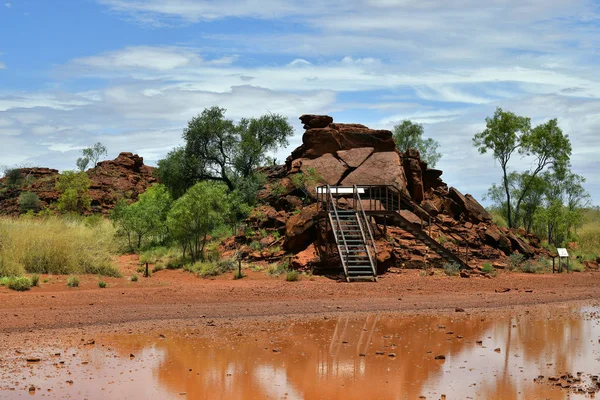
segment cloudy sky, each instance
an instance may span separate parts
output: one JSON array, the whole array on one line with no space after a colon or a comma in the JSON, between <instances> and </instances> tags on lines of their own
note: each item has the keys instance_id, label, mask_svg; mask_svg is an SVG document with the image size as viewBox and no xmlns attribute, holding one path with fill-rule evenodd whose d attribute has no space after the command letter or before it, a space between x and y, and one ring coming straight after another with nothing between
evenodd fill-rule
<instances>
[{"instance_id":1,"label":"cloudy sky","mask_svg":"<svg viewBox=\"0 0 600 400\"><path fill-rule=\"evenodd\" d=\"M573 142L572 170L587 177L586 187L597 205L600 201L600 141L600 6L596 0L452 0L203 0L0 0L0 165L26 164L71 170L81 149L99 140L107 146L111 159L124 150L138 153L151 165L181 142L181 132L187 121L206 107L218 105L227 109L229 118L258 116L269 111L289 117L297 132L289 147L275 154L281 161L300 143L302 130L297 116L306 113L330 114L339 122L357 122L376 128L390 128L404 118L424 124L426 135L440 142L443 157L439 164L448 183L481 198L491 183L499 181L501 171L489 155L479 155L471 144L472 135L484 129L484 120L497 106L531 118L534 125L555 117ZM528 168L527 161L515 162L515 169Z\"/></svg>"}]
</instances>

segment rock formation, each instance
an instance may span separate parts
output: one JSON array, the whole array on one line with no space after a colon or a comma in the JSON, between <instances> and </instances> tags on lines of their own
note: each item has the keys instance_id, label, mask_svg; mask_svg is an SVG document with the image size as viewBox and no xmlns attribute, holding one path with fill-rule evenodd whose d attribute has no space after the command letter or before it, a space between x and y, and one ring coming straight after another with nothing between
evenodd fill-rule
<instances>
[{"instance_id":1,"label":"rock formation","mask_svg":"<svg viewBox=\"0 0 600 400\"><path fill-rule=\"evenodd\" d=\"M90 179L90 195L92 199L92 207L91 212L100 212L107 215L114 206L119 198L123 197L129 201L135 201L138 195L144 192L149 186L158 181L154 174L154 168L144 165L142 157L128 152L122 152L116 159L99 162L96 167L90 169L86 172ZM19 195L23 192L35 192L39 198L41 208L53 208L61 194L54 188L59 175L59 170L46 168L20 168L22 182L18 185L8 186L5 178L0 178L0 215L16 215L20 213L18 203Z\"/></svg>"},{"instance_id":2,"label":"rock formation","mask_svg":"<svg viewBox=\"0 0 600 400\"><path fill-rule=\"evenodd\" d=\"M304 115L300 117L305 129L301 146L292 151L284 166L263 168L262 172L267 176L267 182L257 196L261 202L261 217L248 219L254 231L282 237L273 250L280 251L280 247L292 254L290 262L295 269L318 264L318 242L330 241L331 237L318 241L317 212L314 187L297 187L298 176L314 169L320 178L319 184L347 186L356 185L392 185L410 197L416 206L414 212L403 210L401 215L418 226L430 218L435 222L428 232L447 248L462 256L468 252L470 265L479 266L488 260L501 267L507 255L517 252L529 257L540 253L539 241L523 232L518 234L493 224L491 215L469 194L462 194L458 189L450 187L441 179L442 171L428 168L417 150L411 148L404 154L397 151L390 131L370 129L364 125L334 123L330 116ZM444 263L441 258L407 232L398 227L388 226L386 230L380 225L375 227L378 252L377 257L379 270L395 266L422 267ZM260 260L261 256L240 243L249 243L261 238L238 237L234 241L244 254L253 254L253 261ZM259 253L268 261L276 259L267 247ZM224 243L224 251L232 247Z\"/></svg>"}]
</instances>

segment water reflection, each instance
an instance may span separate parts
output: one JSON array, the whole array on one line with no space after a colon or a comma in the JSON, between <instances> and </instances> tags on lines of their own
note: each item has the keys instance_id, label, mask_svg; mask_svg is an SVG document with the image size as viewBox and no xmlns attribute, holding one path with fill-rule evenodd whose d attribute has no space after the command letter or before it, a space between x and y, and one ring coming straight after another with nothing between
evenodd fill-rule
<instances>
[{"instance_id":1,"label":"water reflection","mask_svg":"<svg viewBox=\"0 0 600 400\"><path fill-rule=\"evenodd\" d=\"M600 373L597 345L600 329L596 318L583 318L581 313L555 308L528 314L511 315L506 313L398 316L381 315L351 316L294 323L271 323L244 331L231 327L203 327L187 332L166 332L164 338L141 335L107 336L96 339L105 347L96 346L84 352L65 367L80 383L71 387L61 384L65 372L58 368L50 374L45 366L29 367L28 380L38 379L38 386L53 388L55 394L70 395L74 387L86 398L138 398L247 399L415 399L421 396L438 399L445 394L447 398L500 399L563 399L573 395L550 386L532 382L535 376L578 371ZM24 390L0 391L0 398L23 396ZM79 364L83 357L91 361L84 368ZM112 384L118 384L119 392L111 391ZM444 355L446 360L435 360L436 355ZM206 335L209 330L216 330L216 334Z\"/></svg>"}]
</instances>

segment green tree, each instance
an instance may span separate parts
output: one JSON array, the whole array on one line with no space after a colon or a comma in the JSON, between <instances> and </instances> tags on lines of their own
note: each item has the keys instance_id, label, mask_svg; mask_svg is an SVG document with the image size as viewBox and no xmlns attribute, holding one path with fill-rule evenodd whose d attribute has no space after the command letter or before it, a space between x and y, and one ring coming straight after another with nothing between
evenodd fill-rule
<instances>
[{"instance_id":1,"label":"green tree","mask_svg":"<svg viewBox=\"0 0 600 400\"><path fill-rule=\"evenodd\" d=\"M100 142L96 142L92 147L86 148L82 150L83 159L87 158L88 162L92 163L95 168L98 162L101 157L107 155L107 150L105 146ZM78 161L78 168L79 166L79 159Z\"/></svg>"},{"instance_id":2,"label":"green tree","mask_svg":"<svg viewBox=\"0 0 600 400\"><path fill-rule=\"evenodd\" d=\"M40 208L40 202L39 198L37 194L33 192L22 192L19 197L18 202L20 211L25 212L32 210L34 211Z\"/></svg>"},{"instance_id":3,"label":"green tree","mask_svg":"<svg viewBox=\"0 0 600 400\"><path fill-rule=\"evenodd\" d=\"M132 251L141 247L144 238L154 237L160 240L164 238L167 234L167 216L172 204L171 196L165 186L159 184L152 186L139 196L136 202L128 205L124 198L119 201L111 214L112 221L127 238L129 247Z\"/></svg>"},{"instance_id":4,"label":"green tree","mask_svg":"<svg viewBox=\"0 0 600 400\"><path fill-rule=\"evenodd\" d=\"M177 147L168 153L166 157L158 161L158 175L161 183L163 183L169 190L172 196L176 199L182 196L190 186L191 181L187 168L185 154L185 149L182 147Z\"/></svg>"},{"instance_id":5,"label":"green tree","mask_svg":"<svg viewBox=\"0 0 600 400\"><path fill-rule=\"evenodd\" d=\"M233 121L225 118L225 109L218 107L212 107L206 109L200 114L190 120L183 134L185 142L183 175L188 188L196 182L206 180L217 181L225 183L230 191L234 190L239 182L250 177L256 168L264 163L267 158L267 153L288 144L288 140L293 134L293 129L285 117L277 114L268 114L259 118L243 119L236 125Z\"/></svg>"},{"instance_id":6,"label":"green tree","mask_svg":"<svg viewBox=\"0 0 600 400\"><path fill-rule=\"evenodd\" d=\"M58 178L55 189L61 192L60 196L57 203L57 207L60 212L77 212L82 213L88 210L91 205L91 198L89 192L90 182L89 178L85 172L64 171Z\"/></svg>"},{"instance_id":7,"label":"green tree","mask_svg":"<svg viewBox=\"0 0 600 400\"><path fill-rule=\"evenodd\" d=\"M175 201L167 217L167 224L172 237L182 246L184 257L188 250L193 262L204 259L204 250L209 233L223 222L227 206L226 185L204 181L194 185L181 197Z\"/></svg>"},{"instance_id":8,"label":"green tree","mask_svg":"<svg viewBox=\"0 0 600 400\"><path fill-rule=\"evenodd\" d=\"M79 171L83 171L82 172L86 170L89 163L89 158L85 157L79 157L76 162L76 165Z\"/></svg>"},{"instance_id":9,"label":"green tree","mask_svg":"<svg viewBox=\"0 0 600 400\"><path fill-rule=\"evenodd\" d=\"M510 227L514 227L514 221L512 217L512 211L510 187L509 180L508 163L515 152L519 149L521 142L521 137L529 132L530 128L530 119L525 117L518 116L512 112L504 111L498 107L493 117L486 117L486 129L473 137L473 145L478 148L481 155L491 151L494 157L500 164L503 174L503 187L506 197L505 203L507 208L507 221Z\"/></svg>"},{"instance_id":10,"label":"green tree","mask_svg":"<svg viewBox=\"0 0 600 400\"><path fill-rule=\"evenodd\" d=\"M426 162L433 169L441 157L441 153L437 152L439 147L439 143L431 138L423 139L424 129L422 125L408 120L404 120L399 124L395 125L393 128L393 137L399 151L406 152L410 147L419 150L422 160Z\"/></svg>"}]
</instances>

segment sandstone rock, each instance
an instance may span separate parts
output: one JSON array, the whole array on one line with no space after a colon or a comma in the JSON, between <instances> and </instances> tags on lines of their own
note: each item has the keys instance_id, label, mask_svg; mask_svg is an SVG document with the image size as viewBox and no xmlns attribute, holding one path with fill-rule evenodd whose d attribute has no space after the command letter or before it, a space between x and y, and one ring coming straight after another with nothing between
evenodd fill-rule
<instances>
[{"instance_id":1,"label":"sandstone rock","mask_svg":"<svg viewBox=\"0 0 600 400\"><path fill-rule=\"evenodd\" d=\"M265 228L278 228L284 226L288 221L285 212L275 210L272 206L266 205L262 205L252 210L248 220L253 223L255 226L259 226Z\"/></svg>"},{"instance_id":2,"label":"sandstone rock","mask_svg":"<svg viewBox=\"0 0 600 400\"><path fill-rule=\"evenodd\" d=\"M347 169L343 162L340 161L331 154L324 154L324 155L315 159L303 159L300 169L305 174L309 168L314 168L323 179L323 183L331 185L337 185L340 180Z\"/></svg>"},{"instance_id":3,"label":"sandstone rock","mask_svg":"<svg viewBox=\"0 0 600 400\"><path fill-rule=\"evenodd\" d=\"M365 147L361 148L356 148L348 150L342 150L337 152L338 157L345 162L348 167L352 168L356 168L360 166L373 152L375 148L369 147Z\"/></svg>"},{"instance_id":4,"label":"sandstone rock","mask_svg":"<svg viewBox=\"0 0 600 400\"><path fill-rule=\"evenodd\" d=\"M467 218L471 220L471 222L477 223L487 221L491 221L492 219L491 215L470 195L462 195L457 189L452 187L449 191L450 198L456 202L460 206L464 213Z\"/></svg>"},{"instance_id":5,"label":"sandstone rock","mask_svg":"<svg viewBox=\"0 0 600 400\"><path fill-rule=\"evenodd\" d=\"M427 169L421 168L422 172L422 179L425 191L432 189L436 189L442 187L446 187L446 184L442 181L441 176L444 173L440 170L436 169Z\"/></svg>"},{"instance_id":6,"label":"sandstone rock","mask_svg":"<svg viewBox=\"0 0 600 400\"><path fill-rule=\"evenodd\" d=\"M400 189L406 189L406 180L399 156L396 152L379 152L373 154L358 168L349 174L340 184L344 186L351 186L355 184L386 185L392 185Z\"/></svg>"},{"instance_id":7,"label":"sandstone rock","mask_svg":"<svg viewBox=\"0 0 600 400\"><path fill-rule=\"evenodd\" d=\"M406 154L410 154L410 151L415 149L410 149L406 153L403 161L403 165L406 176L407 182L407 187L412 199L419 204L424 200L424 188L422 178L422 174L420 166L420 161L416 158L408 158ZM417 152L418 156L418 151L414 150Z\"/></svg>"},{"instance_id":8,"label":"sandstone rock","mask_svg":"<svg viewBox=\"0 0 600 400\"><path fill-rule=\"evenodd\" d=\"M421 207L430 215L434 217L438 215L440 211L432 200L425 200L421 203Z\"/></svg>"},{"instance_id":9,"label":"sandstone rock","mask_svg":"<svg viewBox=\"0 0 600 400\"><path fill-rule=\"evenodd\" d=\"M287 250L296 253L307 248L309 244L315 240L316 236L315 222L314 220L318 212L317 204L312 204L312 205L305 207L297 214L292 216L286 223L286 233L284 247Z\"/></svg>"},{"instance_id":10,"label":"sandstone rock","mask_svg":"<svg viewBox=\"0 0 600 400\"><path fill-rule=\"evenodd\" d=\"M314 244L310 244L306 249L298 253L292 258L291 263L291 268L298 270L304 270L310 267L310 266L318 261L318 256Z\"/></svg>"},{"instance_id":11,"label":"sandstone rock","mask_svg":"<svg viewBox=\"0 0 600 400\"><path fill-rule=\"evenodd\" d=\"M513 232L509 232L507 236L514 250L518 250L519 252L527 257L531 257L535 254L532 248L523 240L516 236Z\"/></svg>"},{"instance_id":12,"label":"sandstone rock","mask_svg":"<svg viewBox=\"0 0 600 400\"><path fill-rule=\"evenodd\" d=\"M333 118L329 116L325 115L316 115L306 114L299 117L301 121L304 126L304 129L317 128L324 128L333 122Z\"/></svg>"},{"instance_id":13,"label":"sandstone rock","mask_svg":"<svg viewBox=\"0 0 600 400\"><path fill-rule=\"evenodd\" d=\"M419 217L410 211L406 210L400 210L399 214L406 219L411 223L420 226L422 222L422 221Z\"/></svg>"},{"instance_id":14,"label":"sandstone rock","mask_svg":"<svg viewBox=\"0 0 600 400\"><path fill-rule=\"evenodd\" d=\"M484 234L485 235L485 239L487 243L493 246L496 246L499 242L502 235L501 233L496 226L492 225L486 229L486 230Z\"/></svg>"},{"instance_id":15,"label":"sandstone rock","mask_svg":"<svg viewBox=\"0 0 600 400\"><path fill-rule=\"evenodd\" d=\"M500 235L500 237L498 243L498 248L504 252L504 254L508 255L512 254L513 250L512 248L511 241L504 235Z\"/></svg>"}]
</instances>

